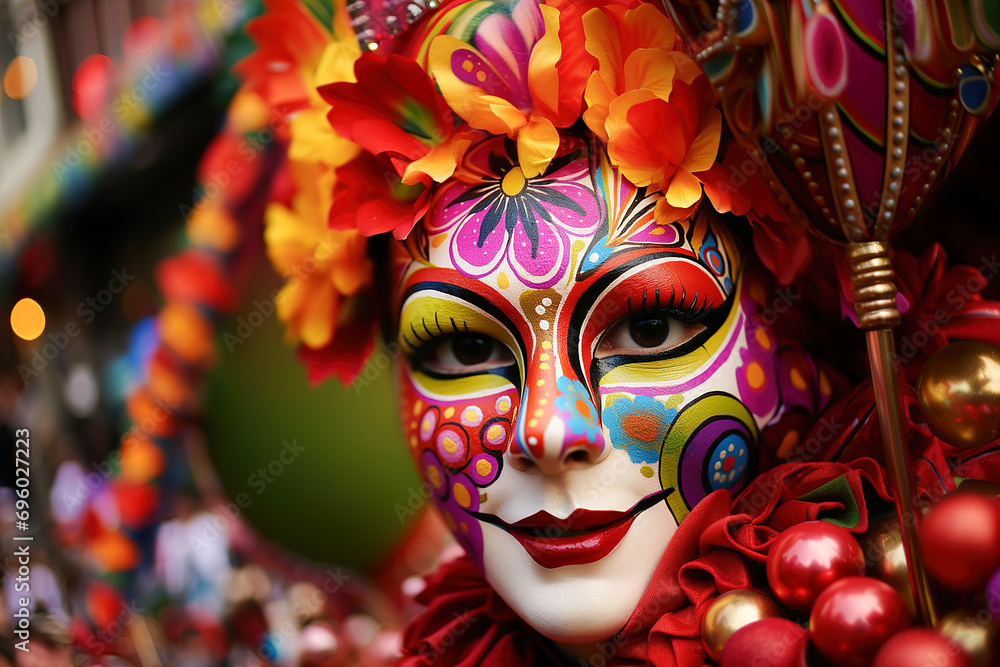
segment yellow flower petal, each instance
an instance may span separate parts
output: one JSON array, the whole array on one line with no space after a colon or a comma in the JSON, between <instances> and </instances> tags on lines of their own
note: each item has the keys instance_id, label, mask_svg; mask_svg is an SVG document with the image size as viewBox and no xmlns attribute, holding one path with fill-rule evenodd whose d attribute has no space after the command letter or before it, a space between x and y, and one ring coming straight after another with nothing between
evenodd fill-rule
<instances>
[{"instance_id":1,"label":"yellow flower petal","mask_svg":"<svg viewBox=\"0 0 1000 667\"><path fill-rule=\"evenodd\" d=\"M539 8L542 13L545 26L545 32L533 48L529 58L528 71L529 90L537 107L540 103L547 111L557 112L559 108L559 78L556 66L562 56L561 45L558 34L559 30L559 12L556 8L543 5Z\"/></svg>"},{"instance_id":2,"label":"yellow flower petal","mask_svg":"<svg viewBox=\"0 0 1000 667\"><path fill-rule=\"evenodd\" d=\"M331 283L320 276L311 276L303 281L304 285L308 288L309 301L303 313L300 331L300 338L305 345L314 349L318 349L327 345L332 340L335 327L339 296Z\"/></svg>"},{"instance_id":3,"label":"yellow flower petal","mask_svg":"<svg viewBox=\"0 0 1000 667\"><path fill-rule=\"evenodd\" d=\"M672 53L659 49L640 49L631 53L626 60L624 68L624 91L643 89L649 90L662 99L668 100L676 77L676 69L675 60Z\"/></svg>"},{"instance_id":4,"label":"yellow flower petal","mask_svg":"<svg viewBox=\"0 0 1000 667\"><path fill-rule=\"evenodd\" d=\"M669 204L679 208L687 208L698 202L702 195L702 189L701 182L684 167L680 167L674 174L665 195Z\"/></svg>"},{"instance_id":5,"label":"yellow flower petal","mask_svg":"<svg viewBox=\"0 0 1000 667\"><path fill-rule=\"evenodd\" d=\"M265 238L268 256L276 271L283 275L289 275L296 266L312 255L312 246L315 236L294 212L280 204L272 203L265 210Z\"/></svg>"},{"instance_id":6,"label":"yellow flower petal","mask_svg":"<svg viewBox=\"0 0 1000 667\"><path fill-rule=\"evenodd\" d=\"M536 116L532 116L527 125L519 130L517 137L517 146L518 162L525 177L530 178L542 174L548 166L557 151L560 141L558 130L549 120Z\"/></svg>"},{"instance_id":7,"label":"yellow flower petal","mask_svg":"<svg viewBox=\"0 0 1000 667\"><path fill-rule=\"evenodd\" d=\"M632 36L639 48L655 48L660 47L673 50L676 36L676 32L672 22L659 10L650 3L646 3L625 12L625 28Z\"/></svg>"},{"instance_id":8,"label":"yellow flower petal","mask_svg":"<svg viewBox=\"0 0 1000 667\"><path fill-rule=\"evenodd\" d=\"M303 310L303 306L308 304L308 293L304 288L303 281L293 278L284 284L275 299L276 310L279 319L286 324L286 341L293 343L299 339L299 322Z\"/></svg>"},{"instance_id":9,"label":"yellow flower petal","mask_svg":"<svg viewBox=\"0 0 1000 667\"><path fill-rule=\"evenodd\" d=\"M352 296L370 282L373 269L372 263L367 254L367 240L358 230L331 230L335 240L335 249L333 255L333 263L332 282L338 293L346 297Z\"/></svg>"},{"instance_id":10,"label":"yellow flower petal","mask_svg":"<svg viewBox=\"0 0 1000 667\"><path fill-rule=\"evenodd\" d=\"M361 50L355 38L331 43L326 46L317 66L315 74L315 83L316 87L338 82L356 82L354 67L356 60L361 56Z\"/></svg>"},{"instance_id":11,"label":"yellow flower petal","mask_svg":"<svg viewBox=\"0 0 1000 667\"><path fill-rule=\"evenodd\" d=\"M603 77L597 72L591 72L585 91L585 100L587 104L587 108L583 113L582 117L588 128L606 144L608 140L608 135L605 125L609 112L609 105L616 95L615 91L611 88Z\"/></svg>"},{"instance_id":12,"label":"yellow flower petal","mask_svg":"<svg viewBox=\"0 0 1000 667\"><path fill-rule=\"evenodd\" d=\"M291 122L291 140L288 152L289 160L306 162L320 162L334 168L342 166L355 158L360 152L360 148L352 142L340 136L334 131L327 118L328 107L324 109L307 109L300 112Z\"/></svg>"},{"instance_id":13,"label":"yellow flower petal","mask_svg":"<svg viewBox=\"0 0 1000 667\"><path fill-rule=\"evenodd\" d=\"M605 10L601 8L594 8L585 13L582 20L585 34L585 49L598 60L598 71L601 77L613 91L618 91L620 87L619 75L623 67L623 60L621 52L621 44L618 38L618 31L611 26L610 20ZM614 11L609 7L607 11Z\"/></svg>"}]
</instances>

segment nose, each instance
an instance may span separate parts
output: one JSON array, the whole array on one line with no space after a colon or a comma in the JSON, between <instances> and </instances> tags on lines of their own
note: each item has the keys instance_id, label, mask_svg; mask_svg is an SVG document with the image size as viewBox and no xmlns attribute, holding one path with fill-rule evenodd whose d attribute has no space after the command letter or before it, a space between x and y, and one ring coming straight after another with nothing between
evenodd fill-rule
<instances>
[{"instance_id":1,"label":"nose","mask_svg":"<svg viewBox=\"0 0 1000 667\"><path fill-rule=\"evenodd\" d=\"M509 462L514 468L524 471L536 468L544 474L555 475L596 464L606 457L607 448L600 424L599 413L585 385L577 379L563 374L552 353L551 348L543 346L528 369L513 441L508 451Z\"/></svg>"}]
</instances>

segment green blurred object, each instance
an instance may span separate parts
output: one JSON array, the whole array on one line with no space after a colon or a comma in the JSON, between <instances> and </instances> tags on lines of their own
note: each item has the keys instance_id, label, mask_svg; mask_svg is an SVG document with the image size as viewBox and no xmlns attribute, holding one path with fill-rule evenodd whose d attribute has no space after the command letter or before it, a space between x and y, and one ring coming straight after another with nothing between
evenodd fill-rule
<instances>
[{"instance_id":1,"label":"green blurred object","mask_svg":"<svg viewBox=\"0 0 1000 667\"><path fill-rule=\"evenodd\" d=\"M254 308L254 301L263 305L269 289L248 289L248 297L234 318L219 326L218 364L210 376L205 403L207 443L219 477L232 500L244 492L250 498L244 515L268 538L301 555L320 561L366 570L379 564L403 533L409 513L406 500L419 483L402 438L393 380L393 368L377 372L376 378L359 391L341 387L335 378L313 389L308 384L304 367L295 360L294 349L283 341L284 327L274 314L264 317L268 307ZM367 377L376 375L374 366Z\"/></svg>"}]
</instances>

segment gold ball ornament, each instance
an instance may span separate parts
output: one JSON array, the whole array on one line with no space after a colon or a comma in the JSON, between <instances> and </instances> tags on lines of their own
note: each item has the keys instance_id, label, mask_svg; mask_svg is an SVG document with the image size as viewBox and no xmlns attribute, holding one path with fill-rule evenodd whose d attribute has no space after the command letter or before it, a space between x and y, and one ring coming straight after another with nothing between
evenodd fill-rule
<instances>
[{"instance_id":1,"label":"gold ball ornament","mask_svg":"<svg viewBox=\"0 0 1000 667\"><path fill-rule=\"evenodd\" d=\"M1000 656L997 649L998 629L989 612L978 614L964 610L958 610L947 615L940 621L937 628L940 633L954 642L968 654L974 667L994 667L997 663L995 658Z\"/></svg>"},{"instance_id":2,"label":"gold ball ornament","mask_svg":"<svg viewBox=\"0 0 1000 667\"><path fill-rule=\"evenodd\" d=\"M702 637L707 650L714 660L718 661L726 642L738 630L744 626L767 617L781 617L781 611L776 601L762 593L750 590L735 590L722 594L710 605L702 622Z\"/></svg>"},{"instance_id":3,"label":"gold ball ornament","mask_svg":"<svg viewBox=\"0 0 1000 667\"><path fill-rule=\"evenodd\" d=\"M870 521L868 530L857 538L866 562L866 575L880 580L888 584L895 590L902 595L912 613L916 613L906 560L897 517L893 513L883 518Z\"/></svg>"},{"instance_id":4,"label":"gold ball ornament","mask_svg":"<svg viewBox=\"0 0 1000 667\"><path fill-rule=\"evenodd\" d=\"M978 448L1000 438L1000 347L981 342L962 341L949 344L934 352L926 362L921 374L918 386L918 397L924 417L931 431L939 438L950 445L964 449Z\"/></svg>"},{"instance_id":5,"label":"gold ball ornament","mask_svg":"<svg viewBox=\"0 0 1000 667\"><path fill-rule=\"evenodd\" d=\"M984 496L995 499L1000 499L1000 485L983 480L973 479L964 479L959 485L955 492L968 492L977 493Z\"/></svg>"}]
</instances>

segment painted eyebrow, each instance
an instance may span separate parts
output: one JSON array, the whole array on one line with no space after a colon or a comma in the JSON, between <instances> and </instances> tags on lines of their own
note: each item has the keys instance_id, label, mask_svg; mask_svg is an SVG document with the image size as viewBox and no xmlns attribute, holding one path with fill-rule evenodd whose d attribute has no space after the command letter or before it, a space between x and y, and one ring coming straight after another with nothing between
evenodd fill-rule
<instances>
[{"instance_id":1,"label":"painted eyebrow","mask_svg":"<svg viewBox=\"0 0 1000 667\"><path fill-rule=\"evenodd\" d=\"M414 284L407 288L400 299L400 304L405 304L410 298L421 292L435 292L448 295L464 301L482 310L497 320L500 324L506 328L519 347L523 359L528 359L525 343L522 339L519 330L506 314L485 297L464 287L448 283L436 281L423 281ZM401 319L401 312L397 315L397 319ZM466 323L464 329L468 332L468 327ZM414 324L410 322L411 330Z\"/></svg>"}]
</instances>

